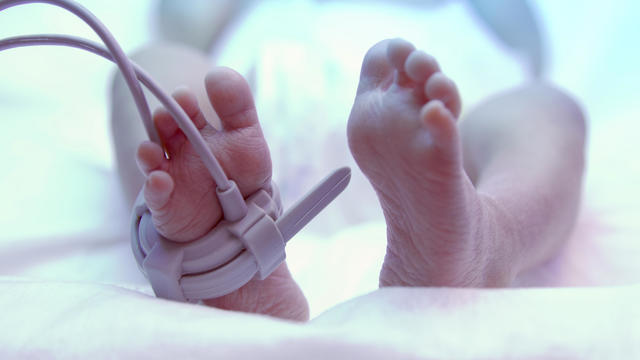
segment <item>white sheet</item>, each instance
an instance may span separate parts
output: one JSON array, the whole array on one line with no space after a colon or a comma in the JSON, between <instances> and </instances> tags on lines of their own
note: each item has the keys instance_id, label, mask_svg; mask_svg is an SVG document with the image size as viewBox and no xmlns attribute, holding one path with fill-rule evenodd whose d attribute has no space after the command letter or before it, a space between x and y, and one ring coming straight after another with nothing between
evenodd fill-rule
<instances>
[{"instance_id":1,"label":"white sheet","mask_svg":"<svg viewBox=\"0 0 640 360\"><path fill-rule=\"evenodd\" d=\"M15 297L21 297L20 308L29 309L29 316L23 311L7 311L3 314L0 357L51 358L170 358L209 359L213 358L308 359L399 359L432 358L468 359L489 358L628 359L640 357L638 316L639 286L596 288L504 290L391 288L374 292L339 305L304 325L289 323L261 316L227 312L210 308L160 300L121 287L47 281L46 282L6 279L1 280L0 304L5 309L16 309Z\"/></svg>"},{"instance_id":2,"label":"white sheet","mask_svg":"<svg viewBox=\"0 0 640 360\"><path fill-rule=\"evenodd\" d=\"M577 354L593 358L638 356L638 287L629 285L640 283L640 248L637 205L640 168L634 156L640 104L636 101L640 51L631 45L639 34L634 17L640 6L631 0L608 4L592 2L538 2L536 6L545 22L551 57L549 77L575 95L584 105L590 119L589 157L584 206L578 230L562 256L541 271L521 280L524 285L626 285L595 289L437 290L406 289L379 291L335 308L338 303L375 290L385 242L383 222L373 193L355 166L353 183L343 197L297 237L287 249L290 268L309 299L313 317L330 310L304 327L266 318L165 302L125 288L150 292L128 251L128 213L119 196L108 134L106 95L110 66L102 60L67 49L20 49L0 54L0 115L4 125L0 140L5 155L0 177L0 304L0 357L114 357L133 357L152 350L161 358L186 353L194 358L215 355L298 357L311 353L318 357L341 352L343 359L366 353L370 357L412 356L465 357L469 355ZM467 107L490 93L524 81L516 62L500 50L457 2L428 13L376 6L362 13L361 8L332 4L321 9L307 1L267 2L233 37L218 61L245 71L256 64L258 107L274 159L274 173L287 205L331 169L351 162L345 143L344 126L353 96L362 55L372 43L389 36L403 36L438 56L446 72L457 80ZM72 17L42 4L0 13L0 36L61 30L81 35L89 32ZM147 20L153 1L128 3L132 11L123 14L107 3L84 1L109 26L127 51L151 39ZM459 299L469 299L462 307Z\"/></svg>"}]
</instances>

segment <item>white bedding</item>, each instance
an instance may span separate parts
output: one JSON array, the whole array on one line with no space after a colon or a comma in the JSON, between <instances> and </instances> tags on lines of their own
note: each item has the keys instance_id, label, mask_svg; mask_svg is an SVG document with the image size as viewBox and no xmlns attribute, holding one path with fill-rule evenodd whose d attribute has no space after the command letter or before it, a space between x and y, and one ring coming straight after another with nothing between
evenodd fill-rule
<instances>
[{"instance_id":1,"label":"white bedding","mask_svg":"<svg viewBox=\"0 0 640 360\"><path fill-rule=\"evenodd\" d=\"M346 147L345 123L355 90L361 57L369 46L383 38L403 36L438 57L445 71L457 80L467 107L487 95L526 80L516 61L495 44L460 2L422 12L396 7L373 6L357 19L357 5L315 5L306 1L267 2L227 39L226 51L215 55L216 62L247 72L254 66L258 109L273 156L275 178L283 191L283 202L288 205L330 170L349 163L354 171L354 180L344 195L291 242L287 249L289 266L309 300L313 321L303 326L261 317L153 299L129 252L128 235L129 210L124 205L115 173L108 128L107 91L111 66L102 60L70 49L35 48L0 53L0 141L4 155L0 175L0 358L21 357L166 357L236 357L299 358L304 356L348 358L435 357L552 357L631 358L640 356L640 287L640 213L639 200L640 164L635 158L640 104L637 100L640 50L632 45L640 34L634 19L640 6L631 0L607 4L599 2L534 2L545 24L550 56L548 77L573 94L584 106L590 121L589 156L583 209L576 232L563 253L549 265L520 279L523 286L554 286L552 289L465 290L445 289L391 289L377 292L377 273L385 251L384 224L372 190L354 165ZM83 25L71 16L42 4L0 13L0 37L24 33L65 32L92 37ZM154 38L148 18L155 6L153 1L128 2L131 12L122 13L106 2L83 1L110 29L128 52ZM595 285L599 288L559 288Z\"/></svg>"}]
</instances>

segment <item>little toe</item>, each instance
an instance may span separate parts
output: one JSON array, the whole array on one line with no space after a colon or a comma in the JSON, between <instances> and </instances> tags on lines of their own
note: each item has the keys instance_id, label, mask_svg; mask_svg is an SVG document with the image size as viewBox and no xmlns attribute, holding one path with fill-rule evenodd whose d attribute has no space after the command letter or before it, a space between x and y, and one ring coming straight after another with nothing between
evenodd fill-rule
<instances>
[{"instance_id":1,"label":"little toe","mask_svg":"<svg viewBox=\"0 0 640 360\"><path fill-rule=\"evenodd\" d=\"M166 160L164 156L164 152L162 148L158 144L148 141L144 141L138 148L136 156L137 163L139 168L144 175L149 175L150 172L161 169L162 166Z\"/></svg>"},{"instance_id":2,"label":"little toe","mask_svg":"<svg viewBox=\"0 0 640 360\"><path fill-rule=\"evenodd\" d=\"M436 72L440 71L440 68L435 58L423 51L417 50L410 53L404 65L404 69L408 76L416 83L424 83Z\"/></svg>"},{"instance_id":3,"label":"little toe","mask_svg":"<svg viewBox=\"0 0 640 360\"><path fill-rule=\"evenodd\" d=\"M240 74L229 68L220 67L213 70L205 77L205 86L208 96L213 107L220 118L223 129L228 131L252 126L258 123L258 119L253 97L249 86L246 80Z\"/></svg>"},{"instance_id":4,"label":"little toe","mask_svg":"<svg viewBox=\"0 0 640 360\"><path fill-rule=\"evenodd\" d=\"M461 99L456 84L449 78L440 72L436 72L429 78L425 84L425 93L428 99L441 101L451 113L456 120L460 114L461 108Z\"/></svg>"},{"instance_id":5,"label":"little toe","mask_svg":"<svg viewBox=\"0 0 640 360\"><path fill-rule=\"evenodd\" d=\"M165 171L156 170L150 173L145 183L144 190L144 196L146 204L153 213L162 211L162 210L168 203L174 188L175 184L171 176Z\"/></svg>"}]
</instances>

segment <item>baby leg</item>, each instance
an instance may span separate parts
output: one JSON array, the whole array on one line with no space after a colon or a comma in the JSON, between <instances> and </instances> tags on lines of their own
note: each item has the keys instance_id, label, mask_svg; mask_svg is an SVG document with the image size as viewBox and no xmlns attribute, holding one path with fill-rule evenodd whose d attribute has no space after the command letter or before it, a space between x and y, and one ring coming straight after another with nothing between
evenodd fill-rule
<instances>
[{"instance_id":1,"label":"baby leg","mask_svg":"<svg viewBox=\"0 0 640 360\"><path fill-rule=\"evenodd\" d=\"M465 168L478 192L497 213L511 224L504 240L498 244L510 250L505 260L511 259L512 277L523 271L540 264L554 255L567 239L574 226L580 201L584 168L586 126L583 114L575 101L558 89L543 83L532 83L492 97L471 111L461 122L461 129Z\"/></svg>"},{"instance_id":2,"label":"baby leg","mask_svg":"<svg viewBox=\"0 0 640 360\"><path fill-rule=\"evenodd\" d=\"M441 73L435 59L402 40L386 40L374 46L365 57L359 87L348 125L349 144L355 159L376 190L387 222L388 247L380 278L380 285L447 286L507 286L519 272L546 259L569 232L573 223L579 197L583 158L584 126L581 114L572 101L549 87L538 85L493 99L473 112L458 129L456 121L460 111L460 98L454 82ZM517 99L520 103L502 107Z\"/></svg>"}]
</instances>

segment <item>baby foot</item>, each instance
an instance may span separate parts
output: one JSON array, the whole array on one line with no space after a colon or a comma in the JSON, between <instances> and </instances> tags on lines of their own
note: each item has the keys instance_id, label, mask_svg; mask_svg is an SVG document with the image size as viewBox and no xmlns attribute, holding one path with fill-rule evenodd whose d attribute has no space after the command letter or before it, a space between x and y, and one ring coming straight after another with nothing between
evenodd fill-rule
<instances>
[{"instance_id":1,"label":"baby foot","mask_svg":"<svg viewBox=\"0 0 640 360\"><path fill-rule=\"evenodd\" d=\"M158 231L168 239L184 242L196 239L210 231L222 218L222 211L216 196L216 184L186 137L167 110L161 109L154 114L154 122L164 148L152 142L145 142L139 146L137 157L139 166L147 177L144 188L144 197ZM205 85L210 101L221 120L222 130L217 130L208 124L199 108L195 95L187 90L178 90L173 96L196 126L229 177L235 180L244 198L261 188L270 188L271 174L271 162L268 148L259 124L253 99L248 84L238 73L226 68L219 68L212 71L205 79ZM253 280L235 292L222 297L204 301L210 305L225 309L259 313L303 321L308 319L308 306L305 298L283 262L265 281Z\"/></svg>"},{"instance_id":2,"label":"baby foot","mask_svg":"<svg viewBox=\"0 0 640 360\"><path fill-rule=\"evenodd\" d=\"M436 60L402 39L382 41L369 50L364 60L357 94L348 125L349 146L358 165L369 179L377 193L387 224L388 247L380 277L380 286L479 286L496 285L501 282L492 268L488 219L485 202L480 197L463 169L460 137L456 124L461 108L461 102L455 83L441 73Z\"/></svg>"}]
</instances>

